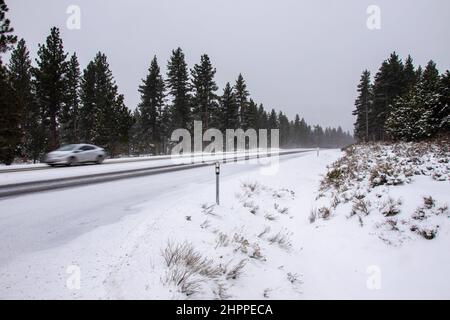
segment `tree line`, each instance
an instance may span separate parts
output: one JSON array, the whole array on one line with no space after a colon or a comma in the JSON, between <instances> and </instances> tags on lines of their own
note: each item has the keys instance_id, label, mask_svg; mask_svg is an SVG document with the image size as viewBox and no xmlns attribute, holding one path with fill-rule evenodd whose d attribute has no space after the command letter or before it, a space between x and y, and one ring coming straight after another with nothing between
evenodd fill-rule
<instances>
[{"instance_id":1,"label":"tree line","mask_svg":"<svg viewBox=\"0 0 450 320\"><path fill-rule=\"evenodd\" d=\"M414 66L413 60L409 54L404 63L394 51L388 59L383 62L375 76L373 82L369 70L363 71L357 90L358 96L355 102L356 109L352 112L356 117L354 129L354 135L357 140L362 142L391 140L418 141L448 134L450 130L450 74L448 70L440 74L434 61L430 60L424 68Z\"/></svg>"},{"instance_id":2,"label":"tree line","mask_svg":"<svg viewBox=\"0 0 450 320\"><path fill-rule=\"evenodd\" d=\"M163 77L156 56L152 59L147 75L139 87L140 102L133 112L125 105L124 96L120 94L105 54L99 51L82 71L76 53L70 54L65 52L58 28L53 27L43 44L39 44L36 61L33 65L24 39L18 40L6 16L8 9L4 0L0 0L0 162L9 164L16 158L36 161L45 153L64 144L75 143L91 143L104 147L110 155L131 154L168 153L173 143L170 139L171 132L178 128L192 129L194 120L202 120L204 130L214 127L221 130L230 129L280 129L280 147L318 146L325 147L336 147L351 143L353 136L339 128L325 128L309 125L297 115L292 121L282 112L266 111L262 104L258 104L250 97L244 77L240 73L234 85L227 83L221 95L214 79L216 71L207 55L202 55L199 63L189 70L182 48L174 49L167 65L167 75ZM4 65L1 55L11 50L9 62Z\"/></svg>"}]
</instances>

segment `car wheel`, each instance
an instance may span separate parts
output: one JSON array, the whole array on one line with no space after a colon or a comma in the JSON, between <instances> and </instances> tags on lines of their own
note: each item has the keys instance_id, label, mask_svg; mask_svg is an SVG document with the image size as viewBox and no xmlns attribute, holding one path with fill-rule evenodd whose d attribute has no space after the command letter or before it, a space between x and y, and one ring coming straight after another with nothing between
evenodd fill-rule
<instances>
[{"instance_id":1,"label":"car wheel","mask_svg":"<svg viewBox=\"0 0 450 320\"><path fill-rule=\"evenodd\" d=\"M100 164L104 161L104 157L100 155L98 156L97 157L95 164L96 162L96 164Z\"/></svg>"},{"instance_id":2,"label":"car wheel","mask_svg":"<svg viewBox=\"0 0 450 320\"><path fill-rule=\"evenodd\" d=\"M74 157L70 157L68 160L66 165L68 166L72 166L76 164L77 162L76 158Z\"/></svg>"}]
</instances>

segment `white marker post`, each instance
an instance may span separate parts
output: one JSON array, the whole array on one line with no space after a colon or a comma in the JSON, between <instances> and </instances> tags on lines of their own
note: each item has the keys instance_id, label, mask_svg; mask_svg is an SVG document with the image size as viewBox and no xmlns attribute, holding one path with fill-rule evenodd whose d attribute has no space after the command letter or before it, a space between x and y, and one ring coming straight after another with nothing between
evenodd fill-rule
<instances>
[{"instance_id":1,"label":"white marker post","mask_svg":"<svg viewBox=\"0 0 450 320\"><path fill-rule=\"evenodd\" d=\"M218 162L217 161L215 165L216 181L216 204L218 205L220 204L219 197L219 183L220 167L220 163Z\"/></svg>"}]
</instances>

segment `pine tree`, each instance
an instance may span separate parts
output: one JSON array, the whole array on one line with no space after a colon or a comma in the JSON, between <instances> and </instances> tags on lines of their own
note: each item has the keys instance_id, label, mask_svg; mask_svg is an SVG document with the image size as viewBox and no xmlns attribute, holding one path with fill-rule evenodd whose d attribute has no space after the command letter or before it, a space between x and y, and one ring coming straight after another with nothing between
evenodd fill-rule
<instances>
[{"instance_id":1,"label":"pine tree","mask_svg":"<svg viewBox=\"0 0 450 320\"><path fill-rule=\"evenodd\" d=\"M395 101L391 112L386 123L386 127L390 135L395 139L408 140L419 140L432 137L442 128L442 119L445 118L445 109L443 106L441 98L441 81L438 71L434 62L430 61L424 70L421 74L420 80L407 94L397 98Z\"/></svg>"},{"instance_id":2,"label":"pine tree","mask_svg":"<svg viewBox=\"0 0 450 320\"><path fill-rule=\"evenodd\" d=\"M248 125L249 120L248 109L248 101L249 93L247 89L247 86L243 77L242 74L239 74L234 87L234 93L236 100L238 111L239 127L245 130L248 128L249 124Z\"/></svg>"},{"instance_id":3,"label":"pine tree","mask_svg":"<svg viewBox=\"0 0 450 320\"><path fill-rule=\"evenodd\" d=\"M315 126L314 126L312 134L313 136L312 140L313 140L315 146L319 147L323 147L324 141L324 135L325 137L324 131L322 127L318 125L317 125Z\"/></svg>"},{"instance_id":4,"label":"pine tree","mask_svg":"<svg viewBox=\"0 0 450 320\"><path fill-rule=\"evenodd\" d=\"M80 85L80 95L79 130L80 140L85 143L89 143L93 142L95 136L97 135L95 125L97 121L96 117L98 117L97 102L98 99L96 90L97 84L97 74L95 61L91 61L84 70Z\"/></svg>"},{"instance_id":5,"label":"pine tree","mask_svg":"<svg viewBox=\"0 0 450 320\"><path fill-rule=\"evenodd\" d=\"M385 133L385 123L390 111L390 106L396 98L407 92L407 89L405 85L404 73L403 71L404 67L402 62L394 51L388 60L384 61L375 77L373 88L373 111L369 115L369 134L374 137L375 140L383 140L386 138Z\"/></svg>"},{"instance_id":6,"label":"pine tree","mask_svg":"<svg viewBox=\"0 0 450 320\"><path fill-rule=\"evenodd\" d=\"M257 129L267 129L268 123L268 117L267 113L264 109L264 105L260 104L257 113Z\"/></svg>"},{"instance_id":7,"label":"pine tree","mask_svg":"<svg viewBox=\"0 0 450 320\"><path fill-rule=\"evenodd\" d=\"M247 129L251 128L256 130L258 127L258 105L250 98L247 108L247 116L246 114L247 122Z\"/></svg>"},{"instance_id":8,"label":"pine tree","mask_svg":"<svg viewBox=\"0 0 450 320\"><path fill-rule=\"evenodd\" d=\"M61 133L61 143L65 144L76 143L80 142L79 123L79 104L80 96L79 98L80 82L80 72L79 63L75 52L70 59L67 70L67 85L65 102L62 108L60 117Z\"/></svg>"},{"instance_id":9,"label":"pine tree","mask_svg":"<svg viewBox=\"0 0 450 320\"><path fill-rule=\"evenodd\" d=\"M422 74L421 81L420 81L422 89L429 93L434 93L438 91L440 78L439 77L439 72L433 60L430 60L427 64Z\"/></svg>"},{"instance_id":10,"label":"pine tree","mask_svg":"<svg viewBox=\"0 0 450 320\"><path fill-rule=\"evenodd\" d=\"M6 14L9 10L4 0L0 0L0 55L8 51L15 44L17 40L17 36L13 35L14 29L10 25L10 20L6 18ZM0 65L1 63L1 55L0 57Z\"/></svg>"},{"instance_id":11,"label":"pine tree","mask_svg":"<svg viewBox=\"0 0 450 320\"><path fill-rule=\"evenodd\" d=\"M130 110L125 106L123 95L119 95L117 86L115 82L105 54L98 52L94 60L90 62L84 72L81 84L81 104L80 111L81 135L85 142L95 144L104 147L112 157L123 151L126 145L128 153L129 132L133 124L133 119Z\"/></svg>"},{"instance_id":12,"label":"pine tree","mask_svg":"<svg viewBox=\"0 0 450 320\"><path fill-rule=\"evenodd\" d=\"M369 139L370 126L369 121L369 114L372 113L372 90L370 76L370 72L366 69L362 74L358 88L358 96L355 102L356 109L352 112L356 117L356 121L354 125L354 134L358 141L368 141Z\"/></svg>"},{"instance_id":13,"label":"pine tree","mask_svg":"<svg viewBox=\"0 0 450 320\"><path fill-rule=\"evenodd\" d=\"M301 126L301 122L300 118L298 114L296 114L293 124L292 132L293 136L292 140L295 147L299 147L301 144L301 130L302 130Z\"/></svg>"},{"instance_id":14,"label":"pine tree","mask_svg":"<svg viewBox=\"0 0 450 320\"><path fill-rule=\"evenodd\" d=\"M21 153L26 159L31 159L35 162L40 156L43 150L44 146L42 127L40 123L40 113L35 98L32 77L32 71L30 55L25 42L22 38L15 49L12 53L9 65L9 69L11 84L14 90L18 105L17 113L20 118L22 148Z\"/></svg>"},{"instance_id":15,"label":"pine tree","mask_svg":"<svg viewBox=\"0 0 450 320\"><path fill-rule=\"evenodd\" d=\"M278 118L275 110L273 109L272 109L270 114L268 118L268 129L278 129L279 127Z\"/></svg>"},{"instance_id":16,"label":"pine tree","mask_svg":"<svg viewBox=\"0 0 450 320\"><path fill-rule=\"evenodd\" d=\"M392 110L386 122L386 129L388 134L393 138L397 140L404 140L408 141L421 139L427 136L428 128L423 127L424 124L422 120L424 115L426 102L424 98L423 90L417 85L405 95L397 98L394 103Z\"/></svg>"},{"instance_id":17,"label":"pine tree","mask_svg":"<svg viewBox=\"0 0 450 320\"><path fill-rule=\"evenodd\" d=\"M418 83L417 74L413 64L413 60L409 54L404 65L404 78L406 90L407 93L409 91Z\"/></svg>"},{"instance_id":18,"label":"pine tree","mask_svg":"<svg viewBox=\"0 0 450 320\"><path fill-rule=\"evenodd\" d=\"M439 131L443 133L450 133L450 72L447 70L441 77L440 92L439 103L441 107L439 115L440 121L439 127Z\"/></svg>"},{"instance_id":19,"label":"pine tree","mask_svg":"<svg viewBox=\"0 0 450 320\"><path fill-rule=\"evenodd\" d=\"M306 122L304 118L303 117L300 121L300 139L299 137L300 146L305 147L309 145L310 145L311 141L311 133L310 135L311 129Z\"/></svg>"},{"instance_id":20,"label":"pine tree","mask_svg":"<svg viewBox=\"0 0 450 320\"><path fill-rule=\"evenodd\" d=\"M280 111L278 114L278 124L280 132L280 146L285 148L288 144L289 140L289 121L287 117Z\"/></svg>"},{"instance_id":21,"label":"pine tree","mask_svg":"<svg viewBox=\"0 0 450 320\"><path fill-rule=\"evenodd\" d=\"M0 0L0 162L7 164L11 164L18 151L18 147L21 142L20 114L18 102L16 98L14 90L11 85L7 69L3 64L1 55L7 52L17 41L17 37L11 33L15 30L10 26L10 20L6 18L6 13L8 12L8 8L3 0Z\"/></svg>"},{"instance_id":22,"label":"pine tree","mask_svg":"<svg viewBox=\"0 0 450 320\"><path fill-rule=\"evenodd\" d=\"M8 71L4 66L0 64L0 162L4 163L8 165L12 163L19 150L18 149L21 142L21 127L20 129L21 116L17 99L9 78Z\"/></svg>"},{"instance_id":23,"label":"pine tree","mask_svg":"<svg viewBox=\"0 0 450 320\"><path fill-rule=\"evenodd\" d=\"M138 107L132 112L133 124L129 131L130 141L130 153L135 155L139 155L146 152L147 148L147 144L148 140L144 139L142 133L143 132L142 125L142 118Z\"/></svg>"},{"instance_id":24,"label":"pine tree","mask_svg":"<svg viewBox=\"0 0 450 320\"><path fill-rule=\"evenodd\" d=\"M53 27L44 45L39 45L38 56L36 60L38 67L34 69L37 101L42 113L43 121L43 125L46 130L46 140L47 138L46 150L51 150L56 148L59 144L59 140L58 119L66 98L67 80L67 70L68 64L66 60L67 56L63 48L63 43L60 37L59 28Z\"/></svg>"},{"instance_id":25,"label":"pine tree","mask_svg":"<svg viewBox=\"0 0 450 320\"><path fill-rule=\"evenodd\" d=\"M111 110L113 115L111 118L111 121L107 126L111 131L107 145L110 151L113 156L121 153L126 152L128 155L130 151L130 135L131 129L134 124L134 119L130 110L124 103L124 96L121 94L117 95Z\"/></svg>"},{"instance_id":26,"label":"pine tree","mask_svg":"<svg viewBox=\"0 0 450 320\"><path fill-rule=\"evenodd\" d=\"M191 117L191 98L189 84L189 76L184 54L180 47L172 51L172 55L167 66L167 85L169 92L172 97L171 114L171 129L182 128L191 129L190 123Z\"/></svg>"},{"instance_id":27,"label":"pine tree","mask_svg":"<svg viewBox=\"0 0 450 320\"><path fill-rule=\"evenodd\" d=\"M202 121L204 130L209 128L211 119L215 117L214 113L218 112L218 105L216 92L218 88L214 80L216 69L213 67L207 54L201 56L200 64L196 64L191 71L192 80L193 98L192 97L193 111L193 119Z\"/></svg>"},{"instance_id":28,"label":"pine tree","mask_svg":"<svg viewBox=\"0 0 450 320\"><path fill-rule=\"evenodd\" d=\"M439 131L443 117L443 107L440 102L441 100L440 96L441 92L440 89L441 81L438 70L435 64L431 59L427 64L424 70L419 85L419 92L423 103L424 111L419 122L417 124L420 128L420 130L425 130L424 136L430 137L435 135Z\"/></svg>"},{"instance_id":29,"label":"pine tree","mask_svg":"<svg viewBox=\"0 0 450 320\"><path fill-rule=\"evenodd\" d=\"M223 93L220 99L220 108L222 115L222 123L220 127L221 130L232 129L236 129L239 127L238 114L238 106L235 98L234 91L229 82L225 86Z\"/></svg>"},{"instance_id":30,"label":"pine tree","mask_svg":"<svg viewBox=\"0 0 450 320\"><path fill-rule=\"evenodd\" d=\"M158 154L160 152L162 140L162 116L164 105L165 94L164 92L165 88L164 81L161 75L156 56L155 55L151 62L146 79L142 80L142 84L139 88L139 92L141 95L141 101L138 107L140 116L140 128L142 131L140 138L142 139L142 146L145 152L149 153L152 145L154 145Z\"/></svg>"}]
</instances>

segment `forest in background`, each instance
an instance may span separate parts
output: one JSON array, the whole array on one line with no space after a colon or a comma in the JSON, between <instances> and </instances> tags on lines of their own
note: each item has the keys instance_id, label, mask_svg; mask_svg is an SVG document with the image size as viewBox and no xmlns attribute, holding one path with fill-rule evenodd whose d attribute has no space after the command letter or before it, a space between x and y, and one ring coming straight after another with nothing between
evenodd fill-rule
<instances>
[{"instance_id":1,"label":"forest in background","mask_svg":"<svg viewBox=\"0 0 450 320\"><path fill-rule=\"evenodd\" d=\"M0 1L0 162L8 164L16 159L37 161L44 153L68 143L92 143L105 148L110 156L169 153L173 142L169 141L172 130L179 128L192 130L193 120L202 120L204 130L215 127L220 130L231 129L280 129L280 147L340 147L354 142L352 135L341 128L324 128L319 125L311 126L298 115L290 119L281 111L266 108L252 99L243 76L239 74L233 84L227 83L221 93L214 79L216 71L207 54L202 55L199 63L189 69L182 48L174 49L167 65L167 74L163 77L156 55L151 61L147 75L139 87L140 101L139 106L126 106L124 98L116 84L105 53L99 52L82 71L75 52L70 55L65 51L58 27L53 27L44 43L39 45L36 61L33 65L24 39L18 39L6 16L8 9L4 0ZM9 63L2 62L2 55L11 50Z\"/></svg>"}]
</instances>

